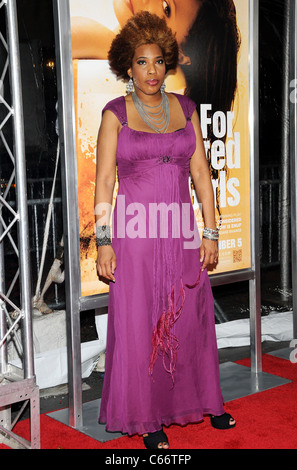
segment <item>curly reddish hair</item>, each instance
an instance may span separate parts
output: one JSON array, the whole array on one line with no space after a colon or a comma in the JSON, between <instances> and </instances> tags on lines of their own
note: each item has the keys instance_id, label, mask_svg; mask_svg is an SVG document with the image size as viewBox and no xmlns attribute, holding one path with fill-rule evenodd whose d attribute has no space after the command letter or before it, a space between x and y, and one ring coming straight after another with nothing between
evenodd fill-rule
<instances>
[{"instance_id":1,"label":"curly reddish hair","mask_svg":"<svg viewBox=\"0 0 297 470\"><path fill-rule=\"evenodd\" d=\"M108 55L109 64L112 71L118 78L128 82L129 78L127 71L132 66L132 61L136 48L145 44L157 44L162 51L166 67L166 72L176 69L178 62L178 57L179 53L178 46L175 36L172 31L167 25L165 19L159 17L146 11L141 11L132 17L124 26L114 39L111 45Z\"/></svg>"}]
</instances>

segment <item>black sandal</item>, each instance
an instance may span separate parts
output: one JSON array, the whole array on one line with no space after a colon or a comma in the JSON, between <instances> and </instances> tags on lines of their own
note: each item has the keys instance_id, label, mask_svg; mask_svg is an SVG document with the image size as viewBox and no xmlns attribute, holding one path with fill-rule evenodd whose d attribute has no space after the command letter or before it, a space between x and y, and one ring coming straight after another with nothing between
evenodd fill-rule
<instances>
[{"instance_id":1,"label":"black sandal","mask_svg":"<svg viewBox=\"0 0 297 470\"><path fill-rule=\"evenodd\" d=\"M219 429L229 429L235 427L236 423L232 424L230 424L230 419L234 420L234 419L230 414L226 413L222 414L224 415L216 416L211 416L210 421L211 419L211 424L214 428Z\"/></svg>"},{"instance_id":2,"label":"black sandal","mask_svg":"<svg viewBox=\"0 0 297 470\"><path fill-rule=\"evenodd\" d=\"M162 428L161 430L153 433L148 433L147 436L143 436L143 440L144 444L147 449L160 449L163 447L159 447L160 444L164 444L169 446L168 438L167 437Z\"/></svg>"}]
</instances>

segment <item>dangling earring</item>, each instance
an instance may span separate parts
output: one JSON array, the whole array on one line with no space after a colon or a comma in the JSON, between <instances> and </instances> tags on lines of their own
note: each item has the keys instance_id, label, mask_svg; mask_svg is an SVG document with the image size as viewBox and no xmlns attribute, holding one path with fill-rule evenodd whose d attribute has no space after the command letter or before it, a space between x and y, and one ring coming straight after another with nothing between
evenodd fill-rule
<instances>
[{"instance_id":1,"label":"dangling earring","mask_svg":"<svg viewBox=\"0 0 297 470\"><path fill-rule=\"evenodd\" d=\"M134 88L134 86L132 78L132 76L126 86L126 90L127 94L132 93Z\"/></svg>"},{"instance_id":2,"label":"dangling earring","mask_svg":"<svg viewBox=\"0 0 297 470\"><path fill-rule=\"evenodd\" d=\"M166 85L164 81L160 88L161 93L164 93L165 91Z\"/></svg>"}]
</instances>

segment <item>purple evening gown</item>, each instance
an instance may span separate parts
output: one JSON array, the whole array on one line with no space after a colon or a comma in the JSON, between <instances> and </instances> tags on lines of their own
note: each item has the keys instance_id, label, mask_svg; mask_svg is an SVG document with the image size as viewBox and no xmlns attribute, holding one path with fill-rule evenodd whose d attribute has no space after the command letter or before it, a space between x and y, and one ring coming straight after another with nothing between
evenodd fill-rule
<instances>
[{"instance_id":1,"label":"purple evening gown","mask_svg":"<svg viewBox=\"0 0 297 470\"><path fill-rule=\"evenodd\" d=\"M223 399L220 387L218 357L215 329L213 297L207 271L201 272L199 246L193 242L199 237L189 190L189 164L196 145L196 140L191 118L196 106L188 97L176 94L187 121L185 128L170 133L159 134L134 130L128 127L125 99L120 97L109 102L104 109L112 111L123 125L118 138L117 157L119 188L113 219L113 246L117 257L116 282L110 284L106 361L106 365L99 421L105 423L107 431L119 431L130 435L156 431L171 424L184 425L202 420L205 414L220 415L224 413ZM188 230L184 229L184 220L188 220Z\"/></svg>"}]
</instances>

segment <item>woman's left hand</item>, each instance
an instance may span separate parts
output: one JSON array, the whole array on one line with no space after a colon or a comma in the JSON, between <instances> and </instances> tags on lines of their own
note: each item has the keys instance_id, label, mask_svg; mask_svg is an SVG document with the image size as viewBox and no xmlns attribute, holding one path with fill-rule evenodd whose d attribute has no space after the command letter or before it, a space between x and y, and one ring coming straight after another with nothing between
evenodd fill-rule
<instances>
[{"instance_id":1,"label":"woman's left hand","mask_svg":"<svg viewBox=\"0 0 297 470\"><path fill-rule=\"evenodd\" d=\"M210 239L203 238L202 241L200 248L200 261L203 262L202 269L203 272L207 267L209 265L217 264L218 260L218 241L208 240Z\"/></svg>"}]
</instances>

